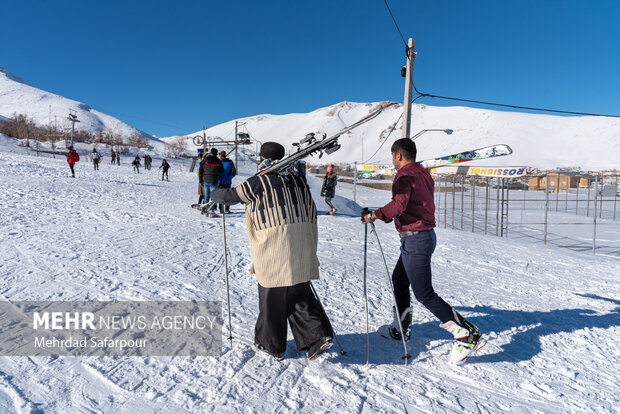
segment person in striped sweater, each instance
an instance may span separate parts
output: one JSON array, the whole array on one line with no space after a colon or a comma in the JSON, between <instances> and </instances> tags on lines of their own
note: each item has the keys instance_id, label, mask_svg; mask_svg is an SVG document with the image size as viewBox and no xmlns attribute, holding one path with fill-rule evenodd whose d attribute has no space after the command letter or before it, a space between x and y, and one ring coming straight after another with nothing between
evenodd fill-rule
<instances>
[{"instance_id":1,"label":"person in striped sweater","mask_svg":"<svg viewBox=\"0 0 620 414\"><path fill-rule=\"evenodd\" d=\"M269 354L279 360L283 359L286 348L287 322L290 326L299 351L306 350L309 359L315 359L333 344L333 329L323 308L314 294L310 280L319 279L319 262L317 256L318 232L316 207L307 184L301 177L289 174L268 173L251 177L243 183L233 188L216 190L211 194L215 203L230 205L241 203L246 204L246 227L253 261L252 271L258 279L259 313L255 327L255 344L258 349ZM283 159L285 153L284 146L274 142L267 142L261 146L260 157L275 160Z\"/></svg>"}]
</instances>

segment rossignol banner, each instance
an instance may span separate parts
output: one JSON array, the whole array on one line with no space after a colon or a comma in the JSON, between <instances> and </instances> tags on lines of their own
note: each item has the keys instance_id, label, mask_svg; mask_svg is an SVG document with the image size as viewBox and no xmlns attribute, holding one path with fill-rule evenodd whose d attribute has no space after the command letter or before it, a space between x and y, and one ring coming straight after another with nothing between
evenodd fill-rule
<instances>
[{"instance_id":1,"label":"rossignol banner","mask_svg":"<svg viewBox=\"0 0 620 414\"><path fill-rule=\"evenodd\" d=\"M371 178L381 176L392 176L396 175L396 170L392 164L356 164L356 169L358 178Z\"/></svg>"},{"instance_id":2,"label":"rossignol banner","mask_svg":"<svg viewBox=\"0 0 620 414\"><path fill-rule=\"evenodd\" d=\"M514 178L523 176L528 174L530 170L530 167L520 166L494 167L484 167L478 166L474 167L466 166L443 166L430 169L429 172L437 174L456 174L476 176L480 176L504 178Z\"/></svg>"}]
</instances>

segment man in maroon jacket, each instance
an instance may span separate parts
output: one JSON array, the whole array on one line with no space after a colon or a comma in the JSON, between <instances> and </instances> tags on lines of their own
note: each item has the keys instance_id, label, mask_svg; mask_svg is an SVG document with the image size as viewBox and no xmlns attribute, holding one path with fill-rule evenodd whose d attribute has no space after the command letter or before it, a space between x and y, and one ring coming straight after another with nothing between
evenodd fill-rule
<instances>
[{"instance_id":1,"label":"man in maroon jacket","mask_svg":"<svg viewBox=\"0 0 620 414\"><path fill-rule=\"evenodd\" d=\"M363 221L372 222L377 219L387 222L394 221L401 238L401 254L393 272L392 278L399 316L401 320L405 337L408 341L411 331L411 315L409 285L411 286L416 299L441 321L440 326L454 335L456 342L450 358L452 362L457 364L465 360L470 353L481 348L485 343L476 327L466 320L447 303L434 291L431 278L431 258L436 245L435 225L434 182L428 171L415 161L417 152L415 144L409 137L395 141L391 148L393 164L398 172L394 179L392 187L392 201L376 211L362 214ZM398 341L402 339L397 319L390 325L383 326L378 330L381 335Z\"/></svg>"}]
</instances>

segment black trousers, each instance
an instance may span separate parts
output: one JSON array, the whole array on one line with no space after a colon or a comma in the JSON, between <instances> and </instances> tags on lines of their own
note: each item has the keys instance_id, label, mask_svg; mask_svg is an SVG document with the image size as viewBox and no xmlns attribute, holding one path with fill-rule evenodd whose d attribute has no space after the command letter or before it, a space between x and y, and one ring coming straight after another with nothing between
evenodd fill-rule
<instances>
[{"instance_id":1,"label":"black trousers","mask_svg":"<svg viewBox=\"0 0 620 414\"><path fill-rule=\"evenodd\" d=\"M70 169L73 177L74 175L75 177L74 168L74 164L69 163Z\"/></svg>"},{"instance_id":2,"label":"black trousers","mask_svg":"<svg viewBox=\"0 0 620 414\"><path fill-rule=\"evenodd\" d=\"M312 292L309 281L288 287L265 288L258 284L259 298L259 313L255 328L255 342L263 346L272 353L283 353L286 349L287 327L287 319L290 326L299 351L306 350L314 343L324 337L333 336L333 331L328 318L320 304Z\"/></svg>"}]
</instances>

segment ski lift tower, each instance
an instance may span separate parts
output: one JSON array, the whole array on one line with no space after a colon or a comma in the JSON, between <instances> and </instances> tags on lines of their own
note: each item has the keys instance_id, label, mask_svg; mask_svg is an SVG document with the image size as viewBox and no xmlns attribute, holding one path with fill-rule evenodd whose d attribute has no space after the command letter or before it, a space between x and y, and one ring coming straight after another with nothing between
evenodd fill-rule
<instances>
[{"instance_id":1,"label":"ski lift tower","mask_svg":"<svg viewBox=\"0 0 620 414\"><path fill-rule=\"evenodd\" d=\"M74 110L70 109L69 111L69 115L67 119L71 122L72 122L71 140L71 144L73 147L74 143L74 136L75 124L76 122L80 122L77 118L77 112Z\"/></svg>"}]
</instances>

